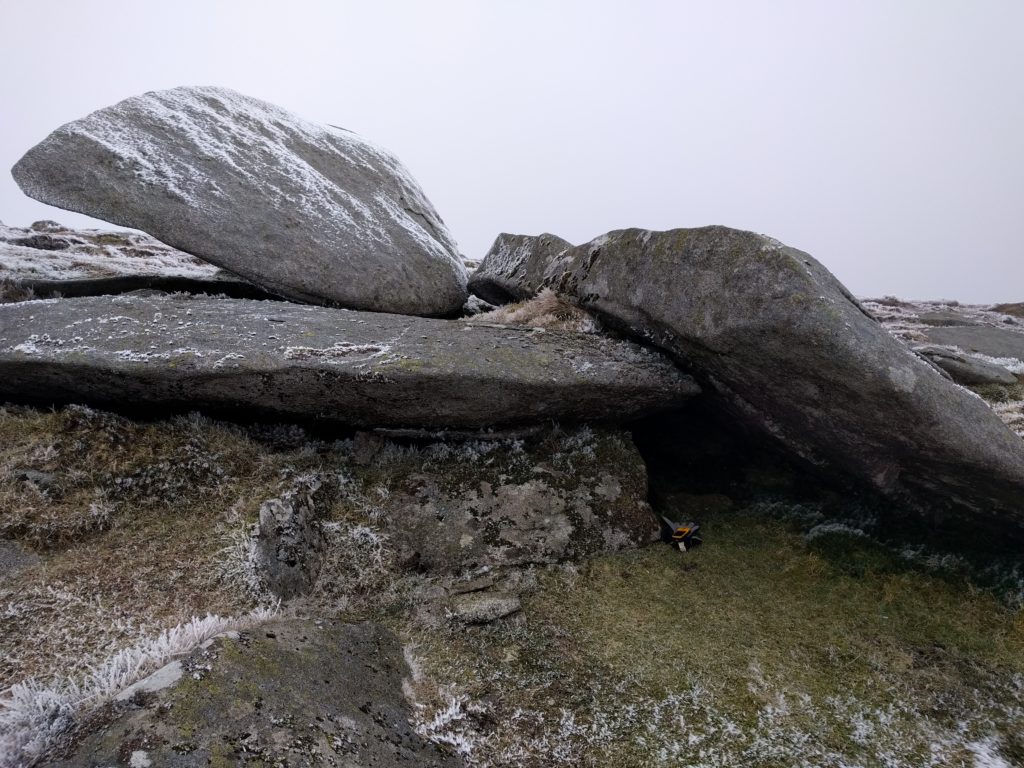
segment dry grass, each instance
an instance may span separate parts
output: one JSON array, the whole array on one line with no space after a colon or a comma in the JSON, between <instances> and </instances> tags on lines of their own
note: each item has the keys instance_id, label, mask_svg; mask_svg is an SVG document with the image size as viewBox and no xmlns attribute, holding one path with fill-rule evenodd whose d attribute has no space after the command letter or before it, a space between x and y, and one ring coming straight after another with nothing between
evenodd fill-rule
<instances>
[{"instance_id":1,"label":"dry grass","mask_svg":"<svg viewBox=\"0 0 1024 768\"><path fill-rule=\"evenodd\" d=\"M477 629L411 633L422 672L414 692L422 702L420 726L469 756L472 765L685 766L950 766L971 765L985 751L1018 765L1024 754L1024 616L962 580L918 569L864 538L834 532L807 540L783 523L742 514L718 516L706 523L707 545L684 556L664 546L597 560L577 571L546 571L538 592L525 602L522 619Z\"/></svg>"},{"instance_id":2,"label":"dry grass","mask_svg":"<svg viewBox=\"0 0 1024 768\"><path fill-rule=\"evenodd\" d=\"M550 289L545 288L534 298L521 302L505 305L491 311L475 315L465 322L477 324L493 324L576 331L593 333L599 331L599 325L593 316L561 298Z\"/></svg>"},{"instance_id":3,"label":"dry grass","mask_svg":"<svg viewBox=\"0 0 1024 768\"><path fill-rule=\"evenodd\" d=\"M316 459L302 450L275 451L239 429L193 416L152 423L133 422L111 414L75 407L52 412L21 408L0 409L0 536L17 539L46 556L40 563L7 577L0 585L0 689L30 676L46 681L66 674L68 666L93 662L149 633L210 613L230 614L253 607L254 599L222 578L220 564L226 533L245 519L254 520L260 501L275 494L283 468L307 465Z\"/></svg>"}]
</instances>

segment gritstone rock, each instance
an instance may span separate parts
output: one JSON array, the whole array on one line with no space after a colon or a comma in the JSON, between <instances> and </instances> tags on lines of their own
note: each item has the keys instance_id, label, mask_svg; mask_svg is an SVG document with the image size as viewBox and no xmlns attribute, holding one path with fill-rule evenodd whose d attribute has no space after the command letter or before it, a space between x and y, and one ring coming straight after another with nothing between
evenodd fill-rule
<instances>
[{"instance_id":1,"label":"gritstone rock","mask_svg":"<svg viewBox=\"0 0 1024 768\"><path fill-rule=\"evenodd\" d=\"M867 314L844 286L811 256L765 236L719 226L658 232L636 229L615 231L562 253L548 265L541 285L524 285L524 290L547 286L571 298L609 324L668 351L715 392L733 417L755 424L819 470L851 478L930 514L953 508L1024 527L1024 444L979 398L952 383L889 334ZM955 330L974 333L977 329L936 328L928 332L937 343L954 343L937 335Z\"/></svg>"},{"instance_id":2,"label":"gritstone rock","mask_svg":"<svg viewBox=\"0 0 1024 768\"><path fill-rule=\"evenodd\" d=\"M421 738L409 723L413 712L402 691L402 680L409 674L397 636L374 623L346 624L333 618L316 621L277 621L231 636L223 636L179 662L184 674L167 676L170 684L111 703L79 726L76 737L50 765L65 768L105 765L157 766L171 768L213 765L334 765L406 768L429 767L456 768L464 762Z\"/></svg>"},{"instance_id":3,"label":"gritstone rock","mask_svg":"<svg viewBox=\"0 0 1024 768\"><path fill-rule=\"evenodd\" d=\"M499 305L530 298L538 291L546 268L554 257L572 247L571 243L551 234L544 234L535 237L502 233L497 238L483 261L470 277L469 286L471 293L492 304Z\"/></svg>"},{"instance_id":4,"label":"gritstone rock","mask_svg":"<svg viewBox=\"0 0 1024 768\"><path fill-rule=\"evenodd\" d=\"M457 313L466 299L466 275L456 245L435 210L406 169L393 155L347 130L310 123L274 105L223 88L182 87L133 97L60 127L32 149L11 170L23 192L43 202L148 232L163 242L232 271L274 293L300 301L406 314L441 315Z\"/></svg>"},{"instance_id":5,"label":"gritstone rock","mask_svg":"<svg viewBox=\"0 0 1024 768\"><path fill-rule=\"evenodd\" d=\"M374 427L476 428L557 420L629 420L645 413L675 408L700 389L665 356L631 343L578 332L475 326L464 322L342 310L274 302L175 295L150 297L133 295L33 301L0 305L0 397L27 401L236 409Z\"/></svg>"},{"instance_id":6,"label":"gritstone rock","mask_svg":"<svg viewBox=\"0 0 1024 768\"><path fill-rule=\"evenodd\" d=\"M975 385L992 384L1011 385L1017 383L1017 377L1006 368L954 350L947 347L933 346L922 346L913 348L917 353L922 355L948 373L953 380L963 385Z\"/></svg>"},{"instance_id":7,"label":"gritstone rock","mask_svg":"<svg viewBox=\"0 0 1024 768\"><path fill-rule=\"evenodd\" d=\"M241 278L191 255L172 248L144 234L133 232L113 232L71 229L49 221L40 221L25 229L0 226L0 285L0 301L57 295L65 297L113 294L143 289L229 295L236 298L272 298L269 294Z\"/></svg>"}]
</instances>

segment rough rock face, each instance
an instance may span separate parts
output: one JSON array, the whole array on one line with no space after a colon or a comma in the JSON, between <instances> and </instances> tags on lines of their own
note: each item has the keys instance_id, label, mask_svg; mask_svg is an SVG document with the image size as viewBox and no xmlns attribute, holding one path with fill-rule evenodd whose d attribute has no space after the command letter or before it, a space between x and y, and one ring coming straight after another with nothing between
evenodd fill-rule
<instances>
[{"instance_id":1,"label":"rough rock face","mask_svg":"<svg viewBox=\"0 0 1024 768\"><path fill-rule=\"evenodd\" d=\"M435 210L402 164L388 152L346 130L309 123L271 104L221 88L185 87L133 97L61 127L25 155L13 168L14 178L26 194L47 203L148 232L165 243L219 265L275 293L300 301L406 314L441 315L457 313L466 299L466 275L455 244Z\"/></svg>"},{"instance_id":2,"label":"rough rock face","mask_svg":"<svg viewBox=\"0 0 1024 768\"><path fill-rule=\"evenodd\" d=\"M377 455L369 459L365 469L356 470L357 487L388 487L383 498L368 494L379 517L380 533L388 537L402 566L417 571L454 574L480 567L494 568L580 560L648 543L656 537L658 526L647 502L647 479L645 463L626 432L583 427L569 432L551 430L530 440L479 440L453 444L437 443L416 451L397 451L382 442Z\"/></svg>"},{"instance_id":3,"label":"rough rock face","mask_svg":"<svg viewBox=\"0 0 1024 768\"><path fill-rule=\"evenodd\" d=\"M272 298L269 294L237 276L140 233L71 229L50 221L35 222L29 229L0 226L0 281L8 286L4 293L10 294L19 291L25 297L44 297L56 294L66 297L111 294L143 289L229 295L238 298Z\"/></svg>"},{"instance_id":4,"label":"rough rock face","mask_svg":"<svg viewBox=\"0 0 1024 768\"><path fill-rule=\"evenodd\" d=\"M537 293L541 285L546 267L559 254L571 248L572 244L554 235L546 233L538 236L515 235L502 233L497 238L482 262L469 278L469 291L489 303L499 305L530 298Z\"/></svg>"},{"instance_id":5,"label":"rough rock face","mask_svg":"<svg viewBox=\"0 0 1024 768\"><path fill-rule=\"evenodd\" d=\"M667 358L630 343L580 333L476 326L460 322L257 301L178 296L127 296L50 300L0 305L0 396L13 399L200 408L237 408L372 427L474 428L552 420L604 419L625 421L647 412L673 408L700 389Z\"/></svg>"},{"instance_id":6,"label":"rough rock face","mask_svg":"<svg viewBox=\"0 0 1024 768\"><path fill-rule=\"evenodd\" d=\"M396 636L375 624L346 624L332 618L318 621L277 621L240 634L216 639L208 648L196 650L181 665L184 674L165 676L166 687L111 704L80 728L79 739L48 765L67 768L105 765L187 767L213 765L340 765L366 768L461 766L462 761L421 738L410 725L411 709L402 692L402 681L409 673Z\"/></svg>"},{"instance_id":7,"label":"rough rock face","mask_svg":"<svg viewBox=\"0 0 1024 768\"><path fill-rule=\"evenodd\" d=\"M947 347L935 346L914 347L914 351L928 359L950 375L952 379L958 383L968 385L998 384L1009 385L1017 383L1017 377L1006 368L954 350Z\"/></svg>"},{"instance_id":8,"label":"rough rock face","mask_svg":"<svg viewBox=\"0 0 1024 768\"><path fill-rule=\"evenodd\" d=\"M323 554L324 540L321 524L333 495L333 490L325 479L317 476L303 476L296 479L292 486L278 498L268 500L261 505L255 541L259 570L271 592L282 599L288 599L309 591L319 571Z\"/></svg>"},{"instance_id":9,"label":"rough rock face","mask_svg":"<svg viewBox=\"0 0 1024 768\"><path fill-rule=\"evenodd\" d=\"M548 266L543 284L569 296L607 322L666 349L716 390L731 413L770 433L809 463L863 482L885 494L934 513L951 506L1024 525L1024 445L980 399L954 385L881 328L822 265L807 254L757 234L717 226L657 232L634 229L612 232L564 253Z\"/></svg>"}]
</instances>

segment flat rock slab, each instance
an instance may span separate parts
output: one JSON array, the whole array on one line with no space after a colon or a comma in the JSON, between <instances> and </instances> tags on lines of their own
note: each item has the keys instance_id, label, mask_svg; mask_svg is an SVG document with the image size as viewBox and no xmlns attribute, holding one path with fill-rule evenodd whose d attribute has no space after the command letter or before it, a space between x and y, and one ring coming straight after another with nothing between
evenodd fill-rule
<instances>
[{"instance_id":1,"label":"flat rock slab","mask_svg":"<svg viewBox=\"0 0 1024 768\"><path fill-rule=\"evenodd\" d=\"M232 637L224 636L180 662L182 675L168 675L169 687L141 686L133 697L107 706L80 725L78 739L47 765L69 768L116 765L179 768L214 765L336 765L356 768L429 767L457 768L463 761L421 738L410 723L411 709L402 692L402 679L410 674L396 635L374 624L348 624L335 620L311 621L277 621Z\"/></svg>"},{"instance_id":2,"label":"flat rock slab","mask_svg":"<svg viewBox=\"0 0 1024 768\"><path fill-rule=\"evenodd\" d=\"M759 234L716 226L659 232L637 229L614 231L557 255L542 273L525 274L526 289L548 287L567 296L608 324L662 347L718 395L717 402L734 418L756 426L820 471L848 478L930 515L966 511L1024 530L1024 444L980 398L957 386L884 330L829 271L810 255ZM940 335L955 329L935 328L936 343L958 343ZM484 260L480 272L495 268Z\"/></svg>"},{"instance_id":3,"label":"flat rock slab","mask_svg":"<svg viewBox=\"0 0 1024 768\"><path fill-rule=\"evenodd\" d=\"M310 123L276 106L224 88L182 87L133 97L58 128L20 160L11 171L22 190L37 200L150 233L161 241L230 270L273 293L296 300L369 310L424 315L456 315L466 299L466 274L455 243L434 208L403 165L392 154L344 129Z\"/></svg>"},{"instance_id":4,"label":"flat rock slab","mask_svg":"<svg viewBox=\"0 0 1024 768\"><path fill-rule=\"evenodd\" d=\"M935 344L955 346L967 351L995 358L1010 358L1024 362L1024 333L1006 329L984 326L955 326L928 329L925 333L929 341Z\"/></svg>"},{"instance_id":5,"label":"flat rock slab","mask_svg":"<svg viewBox=\"0 0 1024 768\"><path fill-rule=\"evenodd\" d=\"M236 298L272 298L267 292L231 273L184 252L170 247L142 233L125 231L77 230L49 221L40 221L27 228L8 227L0 224L0 283L8 283L4 293L35 297L61 296L68 297L114 294L143 289L229 295Z\"/></svg>"},{"instance_id":6,"label":"flat rock slab","mask_svg":"<svg viewBox=\"0 0 1024 768\"><path fill-rule=\"evenodd\" d=\"M644 414L676 407L700 389L665 356L632 343L591 334L473 325L461 322L258 301L177 295L148 297L135 295L34 301L0 305L0 397L33 402L81 402L101 405L233 408L370 427L478 428L555 420L629 420Z\"/></svg>"}]
</instances>

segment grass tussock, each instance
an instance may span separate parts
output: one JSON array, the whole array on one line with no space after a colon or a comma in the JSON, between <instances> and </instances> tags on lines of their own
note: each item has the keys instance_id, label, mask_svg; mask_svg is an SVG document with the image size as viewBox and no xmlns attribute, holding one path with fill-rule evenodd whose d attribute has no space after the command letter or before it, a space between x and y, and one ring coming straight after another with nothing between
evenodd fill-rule
<instances>
[{"instance_id":1,"label":"grass tussock","mask_svg":"<svg viewBox=\"0 0 1024 768\"><path fill-rule=\"evenodd\" d=\"M563 299L550 289L545 288L533 298L521 302L505 305L491 311L478 314L466 321L470 323L496 324L594 333L600 329L596 321L590 314Z\"/></svg>"},{"instance_id":2,"label":"grass tussock","mask_svg":"<svg viewBox=\"0 0 1024 768\"><path fill-rule=\"evenodd\" d=\"M305 467L317 460L307 447L278 449L265 437L195 416L145 423L81 407L52 411L10 407L0 409L0 537L17 540L44 556L41 562L0 580L0 690L31 676L45 683L65 673L68 664L91 664L146 635L209 613L231 615L265 603L224 577L222 551L231 532L254 519L260 503L275 494L285 468Z\"/></svg>"},{"instance_id":3,"label":"grass tussock","mask_svg":"<svg viewBox=\"0 0 1024 768\"><path fill-rule=\"evenodd\" d=\"M524 606L522 619L469 630L412 633L420 678L411 685L419 707L419 730L467 756L471 765L716 766L943 766L980 765L984 754L1018 765L1024 756L1024 615L963 580L920 568L863 537L836 530L805 538L785 523L745 514L723 514L706 522L707 545L685 555L663 546L595 560L579 569L549 570Z\"/></svg>"}]
</instances>

